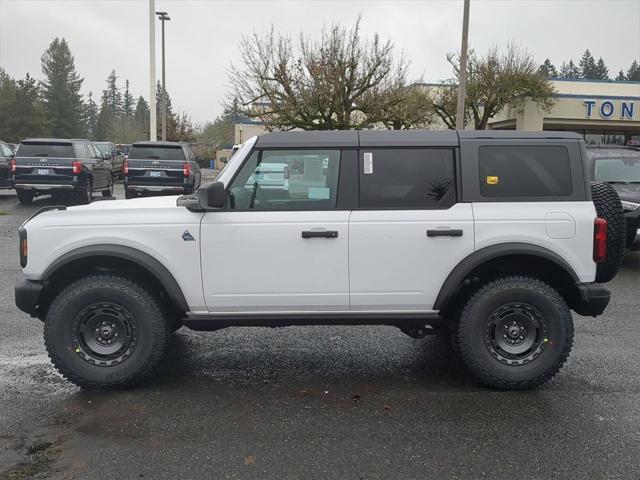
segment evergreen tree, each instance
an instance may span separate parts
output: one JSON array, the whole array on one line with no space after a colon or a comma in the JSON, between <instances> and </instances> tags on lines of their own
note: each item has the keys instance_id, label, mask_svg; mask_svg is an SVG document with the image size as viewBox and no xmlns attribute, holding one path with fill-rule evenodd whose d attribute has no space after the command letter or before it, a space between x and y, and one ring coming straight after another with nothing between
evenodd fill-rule
<instances>
[{"instance_id":1,"label":"evergreen tree","mask_svg":"<svg viewBox=\"0 0 640 480\"><path fill-rule=\"evenodd\" d=\"M122 111L123 117L127 118L132 119L134 114L134 103L135 101L129 89L129 80L127 79L125 83L125 92L123 98L123 104Z\"/></svg>"},{"instance_id":2,"label":"evergreen tree","mask_svg":"<svg viewBox=\"0 0 640 480\"><path fill-rule=\"evenodd\" d=\"M122 114L123 108L123 104L122 95L118 86L117 85L117 78L115 70L113 70L106 79L107 89L103 90L102 101L104 106L108 109L111 116L114 120L119 118Z\"/></svg>"},{"instance_id":3,"label":"evergreen tree","mask_svg":"<svg viewBox=\"0 0 640 480\"><path fill-rule=\"evenodd\" d=\"M95 139L99 141L106 141L112 139L112 134L116 121L116 120L111 107L103 96L102 102L99 114L97 119L95 133Z\"/></svg>"},{"instance_id":4,"label":"evergreen tree","mask_svg":"<svg viewBox=\"0 0 640 480\"><path fill-rule=\"evenodd\" d=\"M579 62L579 71L581 78L588 79L598 79L599 74L597 68L596 62L589 49L586 49L581 58Z\"/></svg>"},{"instance_id":5,"label":"evergreen tree","mask_svg":"<svg viewBox=\"0 0 640 480\"><path fill-rule=\"evenodd\" d=\"M84 116L85 132L89 139L93 140L97 139L96 135L96 131L98 118L99 113L97 104L93 99L92 92L89 92L88 101L84 105Z\"/></svg>"},{"instance_id":6,"label":"evergreen tree","mask_svg":"<svg viewBox=\"0 0 640 480\"><path fill-rule=\"evenodd\" d=\"M560 73L560 78L567 79L576 79L581 78L579 70L572 60L570 60L569 63L563 62Z\"/></svg>"},{"instance_id":7,"label":"evergreen tree","mask_svg":"<svg viewBox=\"0 0 640 480\"><path fill-rule=\"evenodd\" d=\"M544 62L539 68L539 72L543 77L548 78L558 78L558 73L556 68L547 57Z\"/></svg>"},{"instance_id":8,"label":"evergreen tree","mask_svg":"<svg viewBox=\"0 0 640 480\"><path fill-rule=\"evenodd\" d=\"M602 57L600 57L597 62L596 66L595 75L595 79L604 80L608 80L609 78L609 71Z\"/></svg>"},{"instance_id":9,"label":"evergreen tree","mask_svg":"<svg viewBox=\"0 0 640 480\"><path fill-rule=\"evenodd\" d=\"M631 65L628 71L627 72L626 79L630 81L640 81L640 66L637 61L634 60Z\"/></svg>"},{"instance_id":10,"label":"evergreen tree","mask_svg":"<svg viewBox=\"0 0 640 480\"><path fill-rule=\"evenodd\" d=\"M0 68L0 138L6 141L17 143L29 136L47 136L48 132L45 108L40 95L40 90L36 80L27 74L24 80L14 80Z\"/></svg>"},{"instance_id":11,"label":"evergreen tree","mask_svg":"<svg viewBox=\"0 0 640 480\"><path fill-rule=\"evenodd\" d=\"M616 78L617 81L622 81L626 80L626 75L625 75L623 70L620 70Z\"/></svg>"},{"instance_id":12,"label":"evergreen tree","mask_svg":"<svg viewBox=\"0 0 640 480\"><path fill-rule=\"evenodd\" d=\"M144 97L140 96L138 99L133 117L137 124L143 127L148 131L149 123L149 117L150 113L149 106Z\"/></svg>"},{"instance_id":13,"label":"evergreen tree","mask_svg":"<svg viewBox=\"0 0 640 480\"><path fill-rule=\"evenodd\" d=\"M46 78L42 83L42 95L51 135L57 137L69 138L78 136L82 133L83 127L82 117L83 111L82 99L79 93L83 80L75 70L74 58L65 39L55 38L44 53L41 59L43 72Z\"/></svg>"},{"instance_id":14,"label":"evergreen tree","mask_svg":"<svg viewBox=\"0 0 640 480\"><path fill-rule=\"evenodd\" d=\"M165 89L166 102L167 120L166 133L168 141L175 141L173 140L177 135L177 121L176 116L172 109L172 105L170 96ZM161 139L162 131L162 88L160 82L158 82L156 92L156 107L157 129L157 138Z\"/></svg>"}]
</instances>

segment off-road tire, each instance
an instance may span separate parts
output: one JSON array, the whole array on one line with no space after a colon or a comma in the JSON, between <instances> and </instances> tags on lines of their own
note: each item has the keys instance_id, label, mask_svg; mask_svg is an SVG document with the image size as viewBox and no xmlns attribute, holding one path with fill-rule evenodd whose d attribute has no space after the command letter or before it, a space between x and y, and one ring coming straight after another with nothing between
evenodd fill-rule
<instances>
[{"instance_id":1,"label":"off-road tire","mask_svg":"<svg viewBox=\"0 0 640 480\"><path fill-rule=\"evenodd\" d=\"M166 320L157 300L144 286L121 276L103 274L85 277L66 287L53 301L46 316L44 326L44 336L47 352L57 370L68 380L84 389L109 389L128 388L143 382L151 375L163 356L168 340L168 328ZM97 304L108 304L122 307L129 314L136 333L136 342L129 355L118 363L106 366L87 360L78 344L78 334L74 335L74 327L82 313Z\"/></svg>"},{"instance_id":2,"label":"off-road tire","mask_svg":"<svg viewBox=\"0 0 640 480\"><path fill-rule=\"evenodd\" d=\"M605 260L597 265L596 276L596 282L601 283L605 283L613 279L617 273L623 260L627 240L626 225L621 202L616 191L610 184L597 182L591 184L591 189L592 199L598 216L607 220L607 241L606 256Z\"/></svg>"},{"instance_id":3,"label":"off-road tire","mask_svg":"<svg viewBox=\"0 0 640 480\"><path fill-rule=\"evenodd\" d=\"M462 311L455 339L460 356L467 368L481 384L498 389L511 390L529 389L541 385L556 375L568 357L573 343L573 322L569 308L561 296L550 286L535 278L519 276L514 276L494 280L480 288L468 301ZM513 304L530 309L542 317L540 329L536 331L540 342L539 353L531 352L529 360L514 360L504 357L498 360L499 352L494 349L492 354L490 324L496 313Z\"/></svg>"},{"instance_id":4,"label":"off-road tire","mask_svg":"<svg viewBox=\"0 0 640 480\"><path fill-rule=\"evenodd\" d=\"M34 196L35 196L33 191L25 190L17 190L17 197L20 203L23 204L30 204L33 202Z\"/></svg>"}]
</instances>

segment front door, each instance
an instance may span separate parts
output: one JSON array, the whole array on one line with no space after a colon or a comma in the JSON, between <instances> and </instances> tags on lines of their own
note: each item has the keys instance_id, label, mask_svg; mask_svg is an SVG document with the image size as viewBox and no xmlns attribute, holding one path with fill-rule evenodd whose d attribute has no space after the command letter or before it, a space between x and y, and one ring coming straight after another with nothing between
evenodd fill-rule
<instances>
[{"instance_id":1,"label":"front door","mask_svg":"<svg viewBox=\"0 0 640 480\"><path fill-rule=\"evenodd\" d=\"M345 311L349 310L348 249L348 227L349 211L336 210L338 177L340 162L340 150L325 150L271 150L255 151L247 160L229 187L229 201L226 210L205 213L202 221L201 232L203 285L206 304L210 312L242 312L265 311L279 312L312 311Z\"/></svg>"},{"instance_id":2,"label":"front door","mask_svg":"<svg viewBox=\"0 0 640 480\"><path fill-rule=\"evenodd\" d=\"M360 208L352 213L349 224L350 233L349 246L351 303L351 310L374 310L427 312L431 311L443 282L456 265L474 251L474 231L472 205L457 202L453 148L421 148L369 149L365 148L360 151L359 173L360 185Z\"/></svg>"}]
</instances>

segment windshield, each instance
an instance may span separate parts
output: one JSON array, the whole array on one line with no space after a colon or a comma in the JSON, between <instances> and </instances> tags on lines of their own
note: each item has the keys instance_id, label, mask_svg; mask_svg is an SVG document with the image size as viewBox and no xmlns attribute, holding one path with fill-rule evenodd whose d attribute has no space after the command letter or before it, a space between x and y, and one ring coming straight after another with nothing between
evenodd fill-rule
<instances>
[{"instance_id":1,"label":"windshield","mask_svg":"<svg viewBox=\"0 0 640 480\"><path fill-rule=\"evenodd\" d=\"M16 156L25 157L45 157L68 158L74 158L74 153L73 148L71 143L50 142L46 143L40 142L33 142L29 143L21 143L18 148Z\"/></svg>"},{"instance_id":2,"label":"windshield","mask_svg":"<svg viewBox=\"0 0 640 480\"><path fill-rule=\"evenodd\" d=\"M94 143L94 144L102 154L111 154L111 149L109 144L101 143Z\"/></svg>"},{"instance_id":3,"label":"windshield","mask_svg":"<svg viewBox=\"0 0 640 480\"><path fill-rule=\"evenodd\" d=\"M640 156L634 157L629 156L620 158L610 158L595 159L595 176L597 180L605 182L622 183L640 183Z\"/></svg>"},{"instance_id":4,"label":"windshield","mask_svg":"<svg viewBox=\"0 0 640 480\"><path fill-rule=\"evenodd\" d=\"M185 159L182 147L180 146L159 146L155 147L147 146L141 146L133 145L129 153L129 159L148 159L171 160L183 160Z\"/></svg>"}]
</instances>

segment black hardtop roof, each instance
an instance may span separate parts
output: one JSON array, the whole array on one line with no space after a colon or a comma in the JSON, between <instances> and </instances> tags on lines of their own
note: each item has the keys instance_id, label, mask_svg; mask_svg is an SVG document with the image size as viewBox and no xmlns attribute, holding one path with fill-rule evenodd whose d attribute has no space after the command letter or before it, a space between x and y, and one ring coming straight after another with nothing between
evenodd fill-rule
<instances>
[{"instance_id":1,"label":"black hardtop roof","mask_svg":"<svg viewBox=\"0 0 640 480\"><path fill-rule=\"evenodd\" d=\"M52 138L26 138L20 143L91 143L86 139L74 139Z\"/></svg>"},{"instance_id":2,"label":"black hardtop roof","mask_svg":"<svg viewBox=\"0 0 640 480\"><path fill-rule=\"evenodd\" d=\"M486 130L480 131L430 130L366 130L354 131L304 131L272 132L259 136L257 141L256 146L263 148L297 147L304 148L314 147L318 148L341 147L345 148L366 147L403 146L409 147L444 146L458 146L460 139L559 139L579 140L583 138L578 134L573 132L563 132L545 131L539 132Z\"/></svg>"},{"instance_id":3,"label":"black hardtop roof","mask_svg":"<svg viewBox=\"0 0 640 480\"><path fill-rule=\"evenodd\" d=\"M158 141L137 141L130 145L135 146L158 147L181 147L186 144L180 142Z\"/></svg>"}]
</instances>

